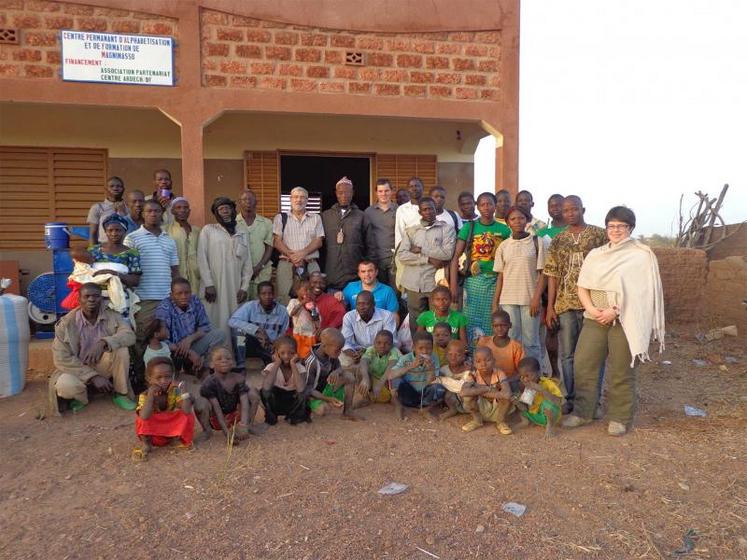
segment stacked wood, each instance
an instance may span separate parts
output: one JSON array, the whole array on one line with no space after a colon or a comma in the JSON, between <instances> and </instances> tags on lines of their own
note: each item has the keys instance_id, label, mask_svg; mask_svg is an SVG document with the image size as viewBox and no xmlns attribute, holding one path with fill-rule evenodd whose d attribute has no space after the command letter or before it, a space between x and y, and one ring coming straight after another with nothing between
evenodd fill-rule
<instances>
[{"instance_id":1,"label":"stacked wood","mask_svg":"<svg viewBox=\"0 0 747 560\"><path fill-rule=\"evenodd\" d=\"M701 249L708 252L714 247L738 231L744 222L740 224L727 233L726 225L720 214L724 199L729 186L725 184L717 198L710 198L708 194L700 191L694 193L699 201L691 207L687 220L683 215L683 194L680 199L679 216L679 228L676 245L680 247ZM713 229L720 225L720 236L713 238Z\"/></svg>"}]
</instances>

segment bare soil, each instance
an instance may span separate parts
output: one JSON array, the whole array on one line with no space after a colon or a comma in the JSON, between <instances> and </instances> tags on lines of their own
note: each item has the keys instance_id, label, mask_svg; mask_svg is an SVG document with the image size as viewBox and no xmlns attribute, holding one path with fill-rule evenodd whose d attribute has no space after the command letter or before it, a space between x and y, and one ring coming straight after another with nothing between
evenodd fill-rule
<instances>
[{"instance_id":1,"label":"bare soil","mask_svg":"<svg viewBox=\"0 0 747 560\"><path fill-rule=\"evenodd\" d=\"M443 423L414 413L404 422L396 421L390 405L376 405L362 410L367 422L349 423L334 415L295 428L283 423L231 449L219 434L195 451L156 450L144 464L130 461L135 444L133 415L115 408L107 398L97 399L79 414L37 419L45 409L46 381L33 379L21 395L0 401L0 558L350 559L367 558L423 559L490 558L649 558L724 559L747 558L747 350L744 338L729 338L701 345L685 327L674 331L665 353L639 369L640 409L635 429L623 438L609 438L603 421L547 439L537 426L503 437L491 426L466 435L459 428L467 419L459 416ZM379 496L376 490L393 480L410 486L406 492L393 496ZM520 519L501 510L507 500L528 506ZM686 417L682 409L687 404L707 410L707 418ZM694 365L692 359L710 359L716 363L733 356L738 363ZM687 548L682 536L692 528L696 534Z\"/></svg>"}]
</instances>

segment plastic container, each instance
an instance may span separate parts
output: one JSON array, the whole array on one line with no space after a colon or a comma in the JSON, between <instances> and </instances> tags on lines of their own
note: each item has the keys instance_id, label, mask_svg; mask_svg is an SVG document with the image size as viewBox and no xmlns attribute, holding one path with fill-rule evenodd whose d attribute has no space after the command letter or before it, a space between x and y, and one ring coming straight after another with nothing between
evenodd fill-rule
<instances>
[{"instance_id":1,"label":"plastic container","mask_svg":"<svg viewBox=\"0 0 747 560\"><path fill-rule=\"evenodd\" d=\"M536 390L525 388L519 399L521 402L529 406L533 404L536 394Z\"/></svg>"},{"instance_id":2,"label":"plastic container","mask_svg":"<svg viewBox=\"0 0 747 560\"><path fill-rule=\"evenodd\" d=\"M23 390L25 383L25 375L28 364L28 349L30 337L29 323L27 315L28 301L23 297L12 294L0 295L0 397L7 397L18 394Z\"/></svg>"},{"instance_id":3,"label":"plastic container","mask_svg":"<svg viewBox=\"0 0 747 560\"><path fill-rule=\"evenodd\" d=\"M70 233L67 224L62 222L50 222L45 224L45 240L46 248L51 250L66 249L70 247Z\"/></svg>"}]
</instances>

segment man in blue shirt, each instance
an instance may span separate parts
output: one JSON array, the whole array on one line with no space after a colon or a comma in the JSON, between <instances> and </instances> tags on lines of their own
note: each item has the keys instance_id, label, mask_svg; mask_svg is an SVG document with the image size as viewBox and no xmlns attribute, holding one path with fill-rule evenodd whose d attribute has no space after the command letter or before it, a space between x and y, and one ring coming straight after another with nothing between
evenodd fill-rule
<instances>
[{"instance_id":1,"label":"man in blue shirt","mask_svg":"<svg viewBox=\"0 0 747 560\"><path fill-rule=\"evenodd\" d=\"M399 322L398 315L399 305L396 293L389 285L379 282L377 278L378 274L378 266L372 261L364 260L359 263L357 269L358 281L349 282L342 291L335 294L338 300L344 301L349 309L355 309L356 305L355 303L357 295L364 290L371 292L374 298L375 307L389 311L395 314L395 320Z\"/></svg>"},{"instance_id":2,"label":"man in blue shirt","mask_svg":"<svg viewBox=\"0 0 747 560\"><path fill-rule=\"evenodd\" d=\"M212 349L225 343L225 335L221 329L211 329L211 325L202 302L192 292L189 281L180 277L172 280L170 296L162 300L155 312L155 318L164 322L169 332L169 338L167 342L176 346L176 351L171 351L177 371L183 366L187 367L191 364L193 372L198 373L207 359Z\"/></svg>"},{"instance_id":3,"label":"man in blue shirt","mask_svg":"<svg viewBox=\"0 0 747 560\"><path fill-rule=\"evenodd\" d=\"M238 337L245 337L246 357L259 357L267 366L272 360L272 347L275 340L287 331L289 324L289 317L286 308L275 301L273 284L267 280L257 284L258 299L247 302L237 309L230 318L228 324Z\"/></svg>"}]
</instances>

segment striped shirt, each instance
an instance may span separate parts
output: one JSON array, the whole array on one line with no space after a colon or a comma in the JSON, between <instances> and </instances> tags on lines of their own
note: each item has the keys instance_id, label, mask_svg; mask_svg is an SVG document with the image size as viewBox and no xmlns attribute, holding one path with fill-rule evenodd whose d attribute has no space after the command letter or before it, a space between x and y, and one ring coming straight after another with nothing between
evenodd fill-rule
<instances>
[{"instance_id":1,"label":"striped shirt","mask_svg":"<svg viewBox=\"0 0 747 560\"><path fill-rule=\"evenodd\" d=\"M244 304L235 311L227 323L230 328L235 329L241 333L255 336L259 329L263 329L272 343L279 337L287 331L289 323L289 317L285 307L275 303L271 311L267 312L257 300L253 300Z\"/></svg>"},{"instance_id":2,"label":"striped shirt","mask_svg":"<svg viewBox=\"0 0 747 560\"><path fill-rule=\"evenodd\" d=\"M306 212L300 220L290 212L284 232L281 214L277 214L273 220L273 234L281 238L287 247L292 251L297 251L302 249L309 245L314 239L320 238L324 238L324 232L322 220L319 214L314 214ZM319 251L314 251L306 256L306 260L312 260L318 259Z\"/></svg>"},{"instance_id":3,"label":"striped shirt","mask_svg":"<svg viewBox=\"0 0 747 560\"><path fill-rule=\"evenodd\" d=\"M170 296L161 301L155 312L155 318L163 320L169 332L169 337L168 341L172 343L178 343L186 337L194 334L197 330L201 329L205 332L211 331L211 325L205 309L203 305L197 296L192 295L186 309L182 309L174 303Z\"/></svg>"},{"instance_id":4,"label":"striped shirt","mask_svg":"<svg viewBox=\"0 0 747 560\"><path fill-rule=\"evenodd\" d=\"M125 246L139 249L142 272L139 284L135 290L141 300L162 300L170 295L170 287L172 278L171 267L179 264L176 245L173 239L163 231L157 236L150 232L143 226L127 235L124 241Z\"/></svg>"}]
</instances>

